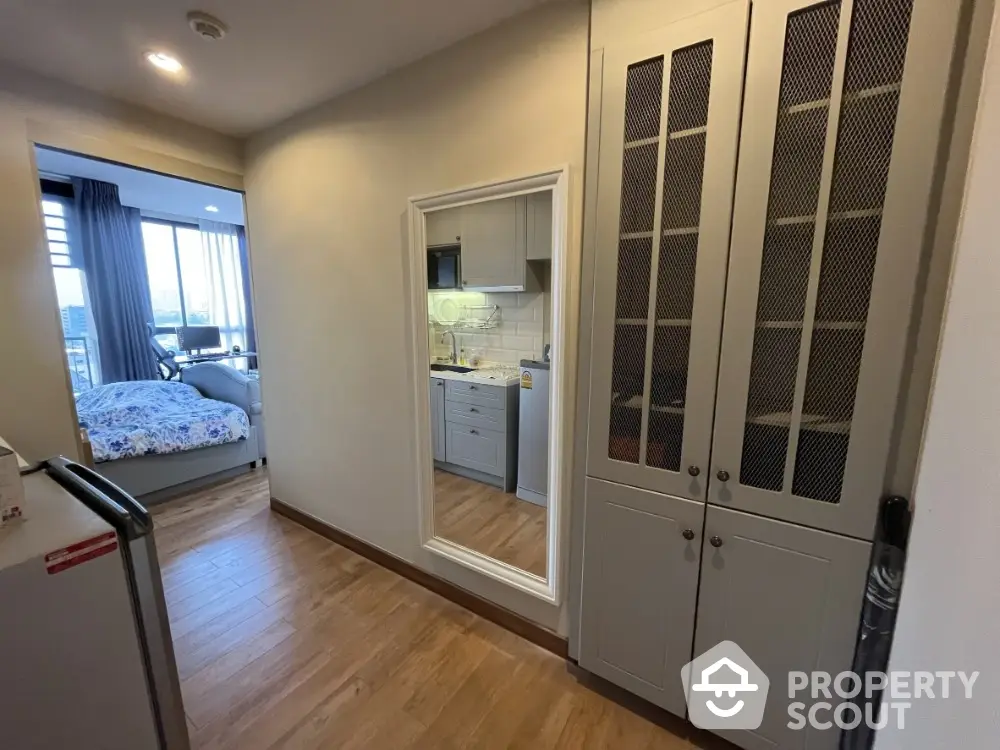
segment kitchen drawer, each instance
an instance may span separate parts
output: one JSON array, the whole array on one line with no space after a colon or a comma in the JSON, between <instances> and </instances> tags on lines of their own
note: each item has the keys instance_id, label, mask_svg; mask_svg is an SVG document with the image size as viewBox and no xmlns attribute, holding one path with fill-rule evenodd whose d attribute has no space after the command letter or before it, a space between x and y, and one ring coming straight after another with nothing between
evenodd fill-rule
<instances>
[{"instance_id":1,"label":"kitchen drawer","mask_svg":"<svg viewBox=\"0 0 1000 750\"><path fill-rule=\"evenodd\" d=\"M506 436L499 431L478 428L450 422L446 424L446 454L447 462L495 476L504 476L506 465Z\"/></svg>"},{"instance_id":2,"label":"kitchen drawer","mask_svg":"<svg viewBox=\"0 0 1000 750\"><path fill-rule=\"evenodd\" d=\"M445 404L445 420L471 427L477 427L506 433L506 410L457 401L450 401Z\"/></svg>"},{"instance_id":3,"label":"kitchen drawer","mask_svg":"<svg viewBox=\"0 0 1000 750\"><path fill-rule=\"evenodd\" d=\"M501 385L486 385L474 382L453 380L446 380L446 400L494 408L503 410L505 405L506 387Z\"/></svg>"}]
</instances>

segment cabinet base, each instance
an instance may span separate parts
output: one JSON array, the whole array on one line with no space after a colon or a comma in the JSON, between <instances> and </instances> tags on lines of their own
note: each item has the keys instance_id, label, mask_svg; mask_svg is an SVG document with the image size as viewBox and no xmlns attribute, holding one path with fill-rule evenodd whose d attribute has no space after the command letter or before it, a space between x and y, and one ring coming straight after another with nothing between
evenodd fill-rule
<instances>
[{"instance_id":1,"label":"cabinet base","mask_svg":"<svg viewBox=\"0 0 1000 750\"><path fill-rule=\"evenodd\" d=\"M509 487L505 485L504 478L467 468L454 464L442 461L434 461L434 467L441 470L476 481L496 487L506 492L511 492L514 488L512 483Z\"/></svg>"},{"instance_id":2,"label":"cabinet base","mask_svg":"<svg viewBox=\"0 0 1000 750\"><path fill-rule=\"evenodd\" d=\"M516 495L519 499L544 507L548 506L547 495L519 486L516 488Z\"/></svg>"}]
</instances>

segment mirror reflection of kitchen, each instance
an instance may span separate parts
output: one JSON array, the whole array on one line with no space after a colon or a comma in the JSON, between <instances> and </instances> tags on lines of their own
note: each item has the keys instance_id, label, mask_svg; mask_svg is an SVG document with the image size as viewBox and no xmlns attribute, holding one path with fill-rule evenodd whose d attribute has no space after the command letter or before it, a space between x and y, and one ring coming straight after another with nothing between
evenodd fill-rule
<instances>
[{"instance_id":1,"label":"mirror reflection of kitchen","mask_svg":"<svg viewBox=\"0 0 1000 750\"><path fill-rule=\"evenodd\" d=\"M552 192L548 190L427 213L431 420L435 486L434 535L542 578L546 578L547 540L552 227Z\"/></svg>"}]
</instances>

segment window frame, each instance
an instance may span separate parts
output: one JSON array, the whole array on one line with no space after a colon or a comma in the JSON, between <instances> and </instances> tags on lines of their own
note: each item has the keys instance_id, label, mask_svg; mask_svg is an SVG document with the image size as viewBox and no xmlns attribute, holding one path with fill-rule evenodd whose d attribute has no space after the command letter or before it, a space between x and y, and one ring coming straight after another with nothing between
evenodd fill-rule
<instances>
[{"instance_id":1,"label":"window frame","mask_svg":"<svg viewBox=\"0 0 1000 750\"><path fill-rule=\"evenodd\" d=\"M83 306L87 316L87 336L68 336L61 320L60 323L64 348L67 357L66 364L72 382L74 369L66 346L69 341L83 340L85 361L90 390L103 384L100 361L99 342L87 285L86 273L81 254L80 235L77 220L74 188L72 183L43 177L39 179L40 192L39 209L41 213L42 225L49 265L53 273L63 270L77 270L80 274L83 287L84 302ZM47 213L45 207L46 202L57 203L62 206L62 215ZM48 234L50 230L66 232L66 241L52 240ZM62 229L48 226L47 218L61 219L65 225ZM65 246L65 252L53 252L52 243ZM66 259L65 264L52 262L56 258ZM57 293L57 307L59 302Z\"/></svg>"},{"instance_id":2,"label":"window frame","mask_svg":"<svg viewBox=\"0 0 1000 750\"><path fill-rule=\"evenodd\" d=\"M181 267L181 261L179 251L179 245L177 232L178 228L188 228L200 231L200 226L196 223L179 220L165 219L144 216L140 216L140 224L148 223L161 225L170 227L172 239L181 315L181 326L188 327L187 313ZM154 325L159 328L154 316Z\"/></svg>"}]
</instances>

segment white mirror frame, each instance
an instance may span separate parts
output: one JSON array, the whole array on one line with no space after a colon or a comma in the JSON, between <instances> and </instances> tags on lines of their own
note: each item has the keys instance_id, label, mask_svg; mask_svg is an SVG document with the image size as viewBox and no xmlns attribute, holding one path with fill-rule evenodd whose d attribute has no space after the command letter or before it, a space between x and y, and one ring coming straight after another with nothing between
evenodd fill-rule
<instances>
[{"instance_id":1,"label":"white mirror frame","mask_svg":"<svg viewBox=\"0 0 1000 750\"><path fill-rule=\"evenodd\" d=\"M565 433L568 397L572 393L571 370L567 361L571 293L568 260L568 222L569 166L561 167L520 178L483 184L410 198L408 210L410 244L408 262L412 304L411 331L412 372L416 409L415 440L415 463L417 470L421 545L431 552L556 605L561 603L562 526L569 500L568 468L571 458ZM552 191L551 349L552 353L551 378L552 389L549 406L549 484L547 516L547 573L544 579L481 553L434 535L434 503L435 495L429 395L430 359L427 331L427 255L425 214L433 211L548 190Z\"/></svg>"}]
</instances>

